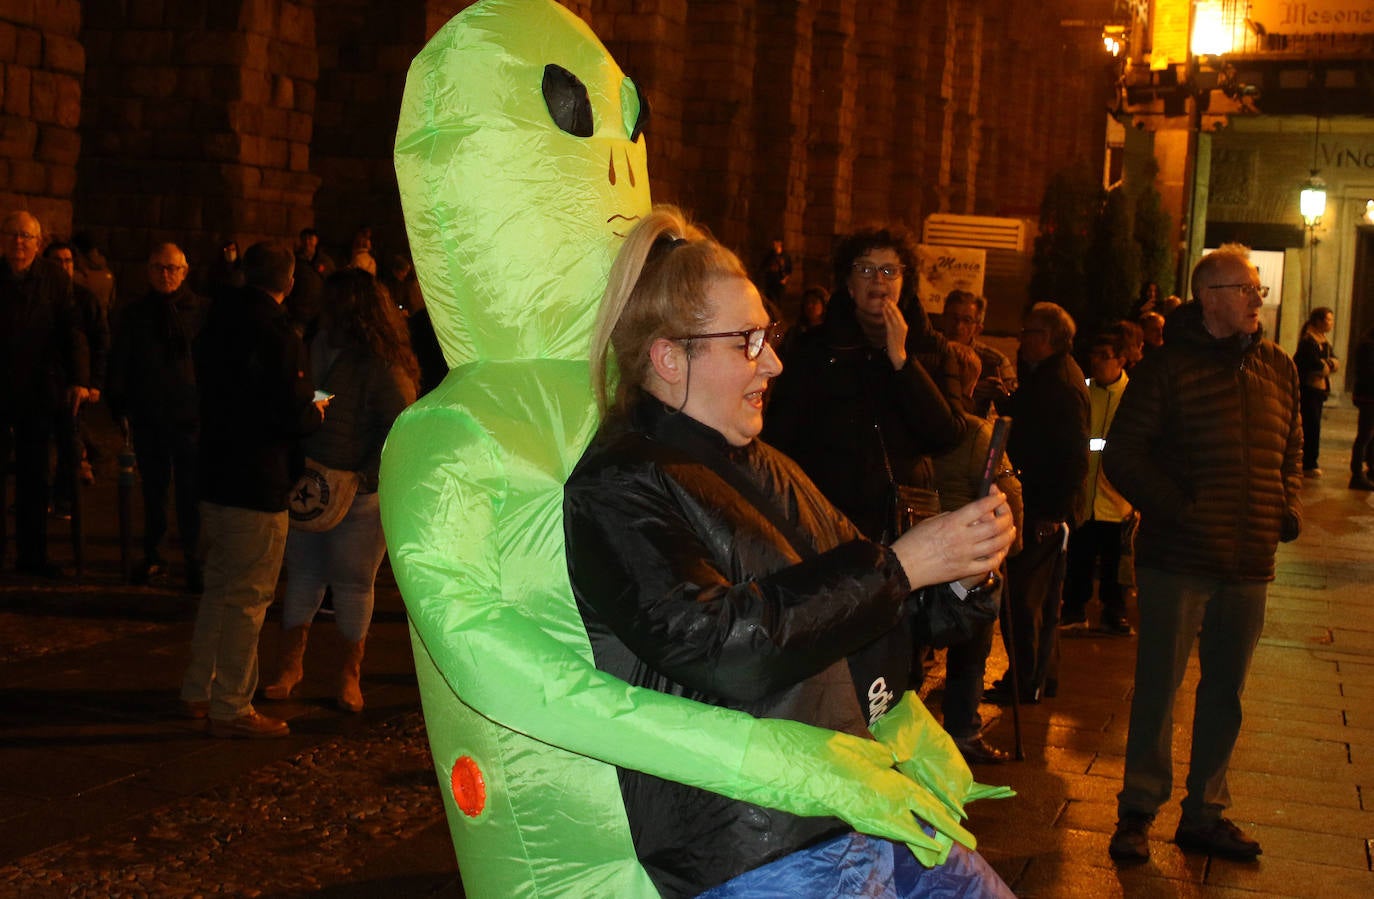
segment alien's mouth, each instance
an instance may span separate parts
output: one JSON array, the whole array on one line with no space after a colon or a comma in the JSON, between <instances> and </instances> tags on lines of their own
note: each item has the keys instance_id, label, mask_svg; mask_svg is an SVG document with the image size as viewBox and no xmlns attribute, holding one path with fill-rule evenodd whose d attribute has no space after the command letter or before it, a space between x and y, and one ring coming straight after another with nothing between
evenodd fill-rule
<instances>
[{"instance_id":1,"label":"alien's mouth","mask_svg":"<svg viewBox=\"0 0 1374 899\"><path fill-rule=\"evenodd\" d=\"M640 216L626 216L617 213L611 216L606 220L608 224L621 220L631 225L639 220ZM625 228L624 232L613 229L612 233L617 237L622 239L627 236L629 228Z\"/></svg>"}]
</instances>

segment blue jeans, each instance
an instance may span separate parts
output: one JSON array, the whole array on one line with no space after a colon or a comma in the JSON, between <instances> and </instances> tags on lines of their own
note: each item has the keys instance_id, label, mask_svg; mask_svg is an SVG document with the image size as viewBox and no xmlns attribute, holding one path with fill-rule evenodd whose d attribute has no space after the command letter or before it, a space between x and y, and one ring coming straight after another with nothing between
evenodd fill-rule
<instances>
[{"instance_id":1,"label":"blue jeans","mask_svg":"<svg viewBox=\"0 0 1374 899\"><path fill-rule=\"evenodd\" d=\"M1193 643L1197 638L1201 676L1196 695L1187 792L1182 804L1184 821L1205 825L1216 820L1230 804L1226 773L1242 719L1241 697L1254 649L1263 628L1268 582L1232 581L1171 573L1142 567L1137 572L1140 618L1137 659L1126 753L1123 789L1118 796L1119 814L1153 816L1170 797L1172 786L1171 744L1175 695L1185 674Z\"/></svg>"},{"instance_id":2,"label":"blue jeans","mask_svg":"<svg viewBox=\"0 0 1374 899\"><path fill-rule=\"evenodd\" d=\"M357 493L345 517L332 530L316 533L292 530L287 540L286 559L288 574L284 597L283 628L310 624L324 599L326 587L331 587L338 631L349 642L360 642L366 637L373 612L375 579L386 550L380 515L379 493Z\"/></svg>"},{"instance_id":3,"label":"blue jeans","mask_svg":"<svg viewBox=\"0 0 1374 899\"><path fill-rule=\"evenodd\" d=\"M1015 896L982 856L955 843L945 863L930 869L921 865L904 845L856 833L850 833L794 853L736 877L699 895L699 899L872 899L915 899L927 896L973 899L980 897L1011 899Z\"/></svg>"}]
</instances>

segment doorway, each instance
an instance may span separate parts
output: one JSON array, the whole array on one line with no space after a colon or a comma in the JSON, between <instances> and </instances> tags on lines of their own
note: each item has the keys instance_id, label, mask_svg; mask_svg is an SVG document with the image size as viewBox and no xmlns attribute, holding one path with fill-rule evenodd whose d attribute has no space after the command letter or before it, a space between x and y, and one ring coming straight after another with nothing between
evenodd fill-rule
<instances>
[{"instance_id":1,"label":"doorway","mask_svg":"<svg viewBox=\"0 0 1374 899\"><path fill-rule=\"evenodd\" d=\"M1343 367L1345 374L1345 388L1348 393L1353 391L1355 374L1355 355L1360 337L1374 325L1374 225L1359 225L1357 230L1350 310L1351 325L1347 353L1348 361Z\"/></svg>"}]
</instances>

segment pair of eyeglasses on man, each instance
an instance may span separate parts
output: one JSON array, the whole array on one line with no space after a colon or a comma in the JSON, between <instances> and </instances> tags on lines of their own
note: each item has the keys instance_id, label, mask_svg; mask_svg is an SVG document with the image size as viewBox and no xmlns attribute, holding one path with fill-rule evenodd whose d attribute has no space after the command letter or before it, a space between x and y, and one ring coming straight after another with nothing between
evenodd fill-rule
<instances>
[{"instance_id":1,"label":"pair of eyeglasses on man","mask_svg":"<svg viewBox=\"0 0 1374 899\"><path fill-rule=\"evenodd\" d=\"M876 266L870 263L860 262L854 262L851 269L862 278L870 280L879 274L885 281L892 281L901 276L906 266L886 264L881 266Z\"/></svg>"},{"instance_id":2,"label":"pair of eyeglasses on man","mask_svg":"<svg viewBox=\"0 0 1374 899\"><path fill-rule=\"evenodd\" d=\"M777 322L771 322L764 327L732 331L677 336L668 338L675 341L722 338L742 338L745 342L743 348L747 360L752 361L757 359L762 352L765 344L775 347L781 342L782 328Z\"/></svg>"},{"instance_id":3,"label":"pair of eyeglasses on man","mask_svg":"<svg viewBox=\"0 0 1374 899\"><path fill-rule=\"evenodd\" d=\"M1247 283L1235 283L1231 284L1209 285L1207 289L1238 289L1244 294L1257 297L1263 299L1267 297L1269 293L1269 287L1262 285L1258 286Z\"/></svg>"}]
</instances>

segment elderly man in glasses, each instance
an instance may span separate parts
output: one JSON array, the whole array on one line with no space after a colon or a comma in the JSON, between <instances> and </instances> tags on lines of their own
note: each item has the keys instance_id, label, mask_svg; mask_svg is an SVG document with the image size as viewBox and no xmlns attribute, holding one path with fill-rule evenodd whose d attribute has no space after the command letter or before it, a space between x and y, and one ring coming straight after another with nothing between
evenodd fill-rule
<instances>
[{"instance_id":1,"label":"elderly man in glasses","mask_svg":"<svg viewBox=\"0 0 1374 899\"><path fill-rule=\"evenodd\" d=\"M1006 612L1014 626L1006 649L1015 659L1018 695L1013 695L1011 671L987 691L988 700L1007 705L1013 700L1033 704L1057 694L1059 645L1057 640L1061 594L1065 573L1067 540L1079 510L1089 467L1090 400L1082 370L1070 355L1077 326L1067 311L1053 302L1038 302L1024 315L1018 350L1018 388L997 404L999 413L1014 418L1006 451L1021 470L1024 516L1021 552L1008 560Z\"/></svg>"},{"instance_id":2,"label":"elderly man in glasses","mask_svg":"<svg viewBox=\"0 0 1374 899\"><path fill-rule=\"evenodd\" d=\"M178 530L186 562L186 585L189 592L199 593L202 582L198 551L200 525L196 489L196 464L199 417L197 386L192 358L192 345L206 318L209 303L186 285L188 266L186 256L175 243L163 243L153 249L148 262L149 291L126 307L117 326L111 358L108 390L112 413L118 421L127 419L139 467L144 504L144 561L134 575L139 583L157 582L166 574L160 547L168 528L168 494L174 483Z\"/></svg>"},{"instance_id":3,"label":"elderly man in glasses","mask_svg":"<svg viewBox=\"0 0 1374 899\"><path fill-rule=\"evenodd\" d=\"M85 339L80 331L73 304L71 281L55 261L39 258L43 234L38 220L26 211L12 212L0 222L0 339L5 347L0 359L0 459L7 458L12 444L15 460L14 470L17 571L41 577L57 577L61 571L47 560L46 530L49 478L48 455L56 413L64 409L74 414L86 394L84 386L89 380L89 359Z\"/></svg>"},{"instance_id":4,"label":"elderly man in glasses","mask_svg":"<svg viewBox=\"0 0 1374 899\"><path fill-rule=\"evenodd\" d=\"M1118 825L1109 847L1112 858L1125 863L1149 858L1148 827L1172 791L1173 703L1196 638L1200 665L1186 794L1174 842L1182 849L1248 861L1260 854L1260 846L1223 815L1230 801L1226 772L1241 723L1241 697L1252 655L1263 626L1268 582L1274 578L1276 543L1296 539L1300 528L1301 448L1299 382L1295 365L1283 350L1263 337L1259 314L1266 292L1244 246L1228 244L1197 262L1191 278L1193 301L1168 318L1165 344L1137 366L1125 391L1104 451L1103 465L1114 486L1142 513L1136 548L1140 633L1123 786L1118 796Z\"/></svg>"}]
</instances>

